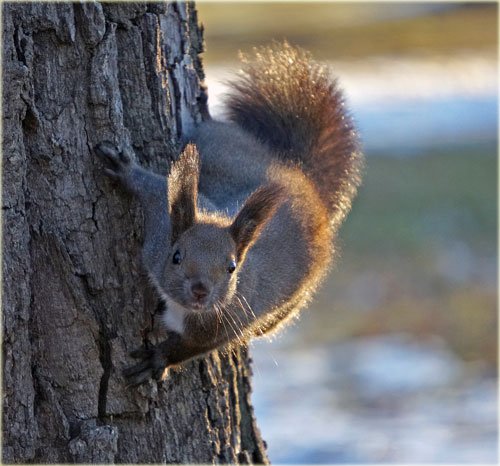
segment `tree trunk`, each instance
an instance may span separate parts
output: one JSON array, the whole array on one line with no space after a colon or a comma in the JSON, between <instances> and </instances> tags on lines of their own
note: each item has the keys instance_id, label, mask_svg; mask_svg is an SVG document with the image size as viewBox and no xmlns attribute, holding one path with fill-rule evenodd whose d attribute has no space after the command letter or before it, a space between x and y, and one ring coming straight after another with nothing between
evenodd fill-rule
<instances>
[{"instance_id":1,"label":"tree trunk","mask_svg":"<svg viewBox=\"0 0 500 466\"><path fill-rule=\"evenodd\" d=\"M141 164L166 174L182 131L202 120L207 106L200 89L202 39L193 3L81 3L12 3L3 5L3 194L3 462L67 463L72 462L267 463L267 459L250 403L250 368L246 348L230 354L216 352L187 364L179 371L171 371L165 382L151 382L138 388L126 388L120 371L132 362L126 354L156 334L155 303L139 265L139 255L142 233L142 213L137 204L102 175L100 163L92 153L92 147L101 140L132 144Z\"/></svg>"}]
</instances>

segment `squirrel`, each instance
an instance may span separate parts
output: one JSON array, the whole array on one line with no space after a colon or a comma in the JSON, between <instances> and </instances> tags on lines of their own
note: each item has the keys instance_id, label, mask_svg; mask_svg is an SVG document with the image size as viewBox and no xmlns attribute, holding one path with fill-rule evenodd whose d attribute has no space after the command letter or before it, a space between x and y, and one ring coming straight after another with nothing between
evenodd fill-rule
<instances>
[{"instance_id":1,"label":"squirrel","mask_svg":"<svg viewBox=\"0 0 500 466\"><path fill-rule=\"evenodd\" d=\"M292 319L309 301L328 271L335 250L334 239L360 184L363 159L358 136L336 81L330 78L328 69L313 60L309 52L285 42L257 49L253 60L243 56L243 73L231 82L227 100L229 122L216 121L210 118L187 135L188 142L166 178L138 166L131 148L118 149L110 142L99 143L94 150L104 161L106 174L118 181L141 201L144 212L145 228L142 261L164 307L163 319L167 339L155 346L143 347L130 354L139 361L123 371L129 385L141 384L152 377L160 379L164 370L217 348L246 343L250 337L268 334Z\"/></svg>"}]
</instances>

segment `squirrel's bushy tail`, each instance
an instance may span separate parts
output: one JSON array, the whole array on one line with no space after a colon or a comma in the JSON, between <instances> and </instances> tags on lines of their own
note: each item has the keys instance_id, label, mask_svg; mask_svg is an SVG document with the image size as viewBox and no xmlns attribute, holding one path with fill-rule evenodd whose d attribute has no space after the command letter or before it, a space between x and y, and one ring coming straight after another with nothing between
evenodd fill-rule
<instances>
[{"instance_id":1,"label":"squirrel's bushy tail","mask_svg":"<svg viewBox=\"0 0 500 466\"><path fill-rule=\"evenodd\" d=\"M360 181L360 172L363 160L357 135L352 121L344 106L343 96L335 81L331 79L326 68L312 60L310 54L285 42L256 50L254 60L242 56L243 68L241 76L232 82L227 104L230 119L267 144L283 158L301 163L304 171L315 183L331 214L333 225L338 226L348 212Z\"/></svg>"}]
</instances>

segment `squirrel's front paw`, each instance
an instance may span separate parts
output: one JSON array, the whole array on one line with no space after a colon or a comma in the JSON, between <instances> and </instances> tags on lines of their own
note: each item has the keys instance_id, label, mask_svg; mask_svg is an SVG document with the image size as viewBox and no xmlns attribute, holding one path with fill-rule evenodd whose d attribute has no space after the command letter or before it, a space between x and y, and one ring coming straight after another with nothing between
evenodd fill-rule
<instances>
[{"instance_id":1,"label":"squirrel's front paw","mask_svg":"<svg viewBox=\"0 0 500 466\"><path fill-rule=\"evenodd\" d=\"M147 348L143 347L129 353L132 358L141 360L140 362L123 370L123 375L125 378L128 386L133 386L141 384L152 378L159 381L168 363L157 348Z\"/></svg>"},{"instance_id":2,"label":"squirrel's front paw","mask_svg":"<svg viewBox=\"0 0 500 466\"><path fill-rule=\"evenodd\" d=\"M133 163L133 157L128 149L121 150L112 143L108 141L104 141L94 146L94 152L104 161L107 167L103 170L108 176L114 179L123 181L127 177Z\"/></svg>"}]
</instances>

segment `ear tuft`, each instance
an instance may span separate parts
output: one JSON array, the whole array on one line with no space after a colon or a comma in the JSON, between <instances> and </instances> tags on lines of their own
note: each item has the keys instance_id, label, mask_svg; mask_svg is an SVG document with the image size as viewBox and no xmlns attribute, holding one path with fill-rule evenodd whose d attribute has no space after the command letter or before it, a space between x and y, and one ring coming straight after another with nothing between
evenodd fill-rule
<instances>
[{"instance_id":1,"label":"ear tuft","mask_svg":"<svg viewBox=\"0 0 500 466\"><path fill-rule=\"evenodd\" d=\"M174 164L168 178L168 207L171 220L172 229L171 236L171 244L175 243L182 234L193 225L196 219L197 207L197 200L199 173L200 168L199 155L196 146L190 142L185 148L179 158Z\"/></svg>"},{"instance_id":2,"label":"ear tuft","mask_svg":"<svg viewBox=\"0 0 500 466\"><path fill-rule=\"evenodd\" d=\"M265 226L285 198L285 189L281 186L277 184L269 184L258 189L251 194L238 214L230 227L229 231L237 246L237 261L242 262L248 250L255 242Z\"/></svg>"}]
</instances>

